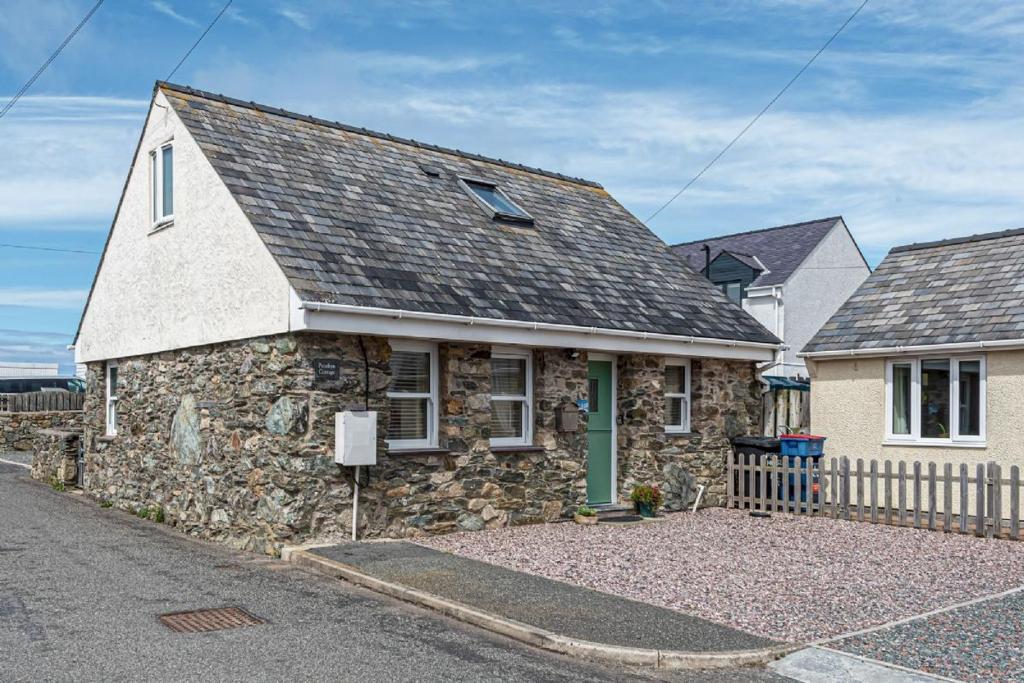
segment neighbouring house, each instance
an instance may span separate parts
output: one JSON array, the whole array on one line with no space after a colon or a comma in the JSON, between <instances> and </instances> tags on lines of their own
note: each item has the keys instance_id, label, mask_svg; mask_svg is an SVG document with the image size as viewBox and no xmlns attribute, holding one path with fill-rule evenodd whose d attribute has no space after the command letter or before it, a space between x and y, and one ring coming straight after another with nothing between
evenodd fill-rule
<instances>
[{"instance_id":1,"label":"neighbouring house","mask_svg":"<svg viewBox=\"0 0 1024 683\"><path fill-rule=\"evenodd\" d=\"M831 455L907 462L908 472L913 461L972 465L994 461L1005 465L1024 465L1024 442L1021 438L1024 411L1024 230L1012 230L894 248L851 298L835 313L802 351L813 377L812 430L828 437L827 450Z\"/></svg>"},{"instance_id":2,"label":"neighbouring house","mask_svg":"<svg viewBox=\"0 0 1024 683\"><path fill-rule=\"evenodd\" d=\"M775 435L787 427L795 430L808 427L810 402L808 396L810 385L807 369L798 353L814 334L872 272L841 216L728 235L674 245L672 249L754 317L785 343L771 363L762 368L767 385L764 400L764 434Z\"/></svg>"},{"instance_id":3,"label":"neighbouring house","mask_svg":"<svg viewBox=\"0 0 1024 683\"><path fill-rule=\"evenodd\" d=\"M59 375L59 363L36 363L0 361L0 378L9 377L55 377Z\"/></svg>"},{"instance_id":4,"label":"neighbouring house","mask_svg":"<svg viewBox=\"0 0 1024 683\"><path fill-rule=\"evenodd\" d=\"M159 82L76 338L76 358L89 366L85 418L85 488L123 508L160 505L168 522L189 533L272 554L283 544L347 532L352 522L353 470L334 464L335 413L367 407L378 412L377 466L363 469L358 523L364 535L403 536L552 520L571 515L578 503L619 504L638 481L662 484L676 510L690 502L693 484L705 484L710 505L722 500L728 438L760 430L758 364L773 359L779 340L723 294L683 265L661 241L596 183Z\"/></svg>"}]
</instances>

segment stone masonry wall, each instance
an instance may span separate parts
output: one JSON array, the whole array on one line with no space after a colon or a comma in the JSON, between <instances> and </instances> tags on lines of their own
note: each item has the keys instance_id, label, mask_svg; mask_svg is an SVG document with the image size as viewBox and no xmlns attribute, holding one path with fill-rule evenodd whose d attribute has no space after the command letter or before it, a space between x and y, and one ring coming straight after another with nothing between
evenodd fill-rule
<instances>
[{"instance_id":1,"label":"stone masonry wall","mask_svg":"<svg viewBox=\"0 0 1024 683\"><path fill-rule=\"evenodd\" d=\"M167 521L186 533L265 553L310 539L347 535L350 529L353 471L333 464L334 412L363 407L365 386L362 352L354 336L301 334L248 340L119 361L118 435L104 437L104 364L89 365L86 428L86 489L126 510L160 505ZM490 449L490 347L447 343L439 346L441 394L440 450L388 455L385 443L390 347L385 339L365 337L364 341L370 365L369 408L379 411L378 467L369 468L369 481L360 494L360 530L366 536L404 536L550 520L569 515L585 496L585 436L554 431L554 408L582 397L585 391L586 359L570 359L562 350L536 352L536 448ZM313 382L312 360L316 358L341 358L341 379L324 384Z\"/></svg>"},{"instance_id":2,"label":"stone masonry wall","mask_svg":"<svg viewBox=\"0 0 1024 683\"><path fill-rule=\"evenodd\" d=\"M72 431L80 429L82 425L83 411L48 411L46 412L30 412L0 413L0 453L7 451L32 451L36 432L42 429L64 429Z\"/></svg>"},{"instance_id":3,"label":"stone masonry wall","mask_svg":"<svg viewBox=\"0 0 1024 683\"><path fill-rule=\"evenodd\" d=\"M753 362L713 359L691 359L691 432L687 434L669 434L665 433L664 358L660 356L633 355L620 357L618 366L619 380L619 413L624 418L618 430L620 495L626 500L636 483L653 483L661 486L666 497L666 508L678 510L692 505L696 483L706 486L702 506L724 505L726 490L725 466L727 454L731 452L730 438L741 435L759 434L761 416L760 387Z\"/></svg>"}]
</instances>

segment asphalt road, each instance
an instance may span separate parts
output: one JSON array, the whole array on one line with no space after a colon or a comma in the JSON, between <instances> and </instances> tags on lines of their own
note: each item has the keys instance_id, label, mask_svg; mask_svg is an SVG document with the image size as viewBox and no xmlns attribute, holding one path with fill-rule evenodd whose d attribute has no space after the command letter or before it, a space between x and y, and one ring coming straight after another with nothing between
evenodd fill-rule
<instances>
[{"instance_id":1,"label":"asphalt road","mask_svg":"<svg viewBox=\"0 0 1024 683\"><path fill-rule=\"evenodd\" d=\"M427 681L610 681L650 679L680 681L786 681L763 670L664 673L610 668L548 654L337 581L308 574L280 562L232 551L219 545L199 542L122 512L102 509L93 501L31 481L25 469L0 462L0 679L7 681L73 680L232 681L294 680ZM174 634L157 620L161 613L237 605L268 621L266 625L202 634Z\"/></svg>"}]
</instances>

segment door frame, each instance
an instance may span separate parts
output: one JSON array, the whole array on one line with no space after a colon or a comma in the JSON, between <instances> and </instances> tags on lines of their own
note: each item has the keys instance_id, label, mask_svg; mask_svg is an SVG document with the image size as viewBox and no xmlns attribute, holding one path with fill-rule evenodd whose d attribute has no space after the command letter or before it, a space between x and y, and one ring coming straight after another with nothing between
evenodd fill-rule
<instances>
[{"instance_id":1,"label":"door frame","mask_svg":"<svg viewBox=\"0 0 1024 683\"><path fill-rule=\"evenodd\" d=\"M618 447L617 442L618 392L617 361L617 356L613 354L597 352L589 352L587 361L609 361L611 366L612 403L611 426L611 452L610 456L611 466L611 489L608 503L603 505L617 506L620 502L617 493L617 453Z\"/></svg>"}]
</instances>

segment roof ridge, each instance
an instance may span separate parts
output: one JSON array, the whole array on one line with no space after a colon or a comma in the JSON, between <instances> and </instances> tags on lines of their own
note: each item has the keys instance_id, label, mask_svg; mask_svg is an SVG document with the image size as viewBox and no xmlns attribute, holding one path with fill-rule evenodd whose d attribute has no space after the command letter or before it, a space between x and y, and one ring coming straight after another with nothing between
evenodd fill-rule
<instances>
[{"instance_id":1,"label":"roof ridge","mask_svg":"<svg viewBox=\"0 0 1024 683\"><path fill-rule=\"evenodd\" d=\"M722 235L714 237L688 241L670 245L672 247L677 247L700 243L704 243L713 242L729 238L790 228L831 221L843 220L842 215L836 215L817 219L804 221L783 225L765 228L756 229Z\"/></svg>"},{"instance_id":2,"label":"roof ridge","mask_svg":"<svg viewBox=\"0 0 1024 683\"><path fill-rule=\"evenodd\" d=\"M164 88L186 94L283 117L385 140L473 160L499 165L535 174L597 188L604 189L602 185L597 182L552 171L473 153L423 142L351 125L320 118L250 101L243 100L166 81L157 80L153 90Z\"/></svg>"},{"instance_id":3,"label":"roof ridge","mask_svg":"<svg viewBox=\"0 0 1024 683\"><path fill-rule=\"evenodd\" d=\"M1008 237L1024 235L1024 228L1016 228L971 235L927 242L915 243L893 247L889 252L890 254L963 244L986 241Z\"/></svg>"}]
</instances>

